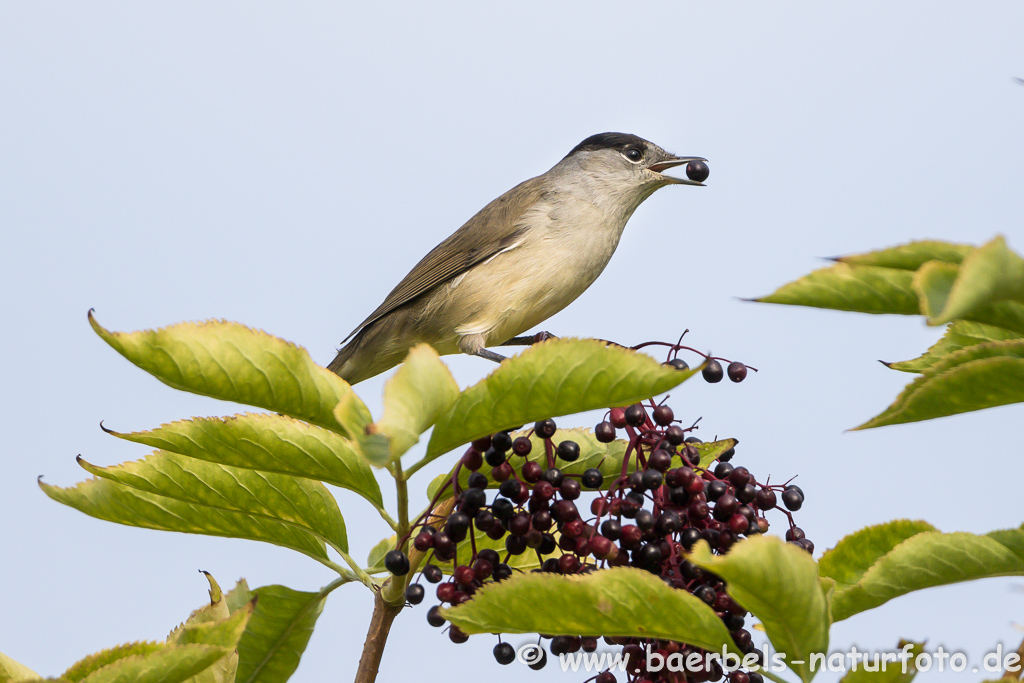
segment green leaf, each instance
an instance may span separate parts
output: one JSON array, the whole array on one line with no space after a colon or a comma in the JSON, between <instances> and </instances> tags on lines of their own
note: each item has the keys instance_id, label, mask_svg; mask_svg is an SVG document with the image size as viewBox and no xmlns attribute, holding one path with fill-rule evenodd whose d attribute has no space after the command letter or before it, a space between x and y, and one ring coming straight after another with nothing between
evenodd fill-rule
<instances>
[{"instance_id":1,"label":"green leaf","mask_svg":"<svg viewBox=\"0 0 1024 683\"><path fill-rule=\"evenodd\" d=\"M126 643L99 651L83 658L66 670L60 677L64 680L77 682L82 680L92 673L108 665L125 658L133 656L144 656L170 647L167 643L141 642Z\"/></svg>"},{"instance_id":2,"label":"green leaf","mask_svg":"<svg viewBox=\"0 0 1024 683\"><path fill-rule=\"evenodd\" d=\"M976 535L964 532L946 533L935 531L925 531L912 535L878 558L860 577L856 583L840 585L833 596L832 609L834 621L840 621L863 611L874 608L906 593L931 587L997 576L1024 576L1024 526L1016 529L996 531L985 535Z\"/></svg>"},{"instance_id":3,"label":"green leaf","mask_svg":"<svg viewBox=\"0 0 1024 683\"><path fill-rule=\"evenodd\" d=\"M383 437L383 447L364 448L364 453L373 465L382 466L400 457L419 441L420 435L432 426L451 406L459 395L459 388L446 365L442 363L436 351L428 345L420 344L412 349L398 370L385 386L383 401L383 418L367 428L368 438ZM367 438L359 436L360 442L366 442Z\"/></svg>"},{"instance_id":4,"label":"green leaf","mask_svg":"<svg viewBox=\"0 0 1024 683\"><path fill-rule=\"evenodd\" d=\"M6 683L9 681L16 681L24 679L40 678L39 674L27 667L0 652L0 683Z\"/></svg>"},{"instance_id":5,"label":"green leaf","mask_svg":"<svg viewBox=\"0 0 1024 683\"><path fill-rule=\"evenodd\" d=\"M174 631L172 643L180 645L198 643L225 647L233 650L245 630L252 613L251 604L249 608L238 610L226 618L214 621L199 621L192 623L187 623Z\"/></svg>"},{"instance_id":6,"label":"green leaf","mask_svg":"<svg viewBox=\"0 0 1024 683\"><path fill-rule=\"evenodd\" d=\"M335 416L334 409L344 397L354 423L370 424L370 412L355 395L350 386L335 374L313 363L306 350L280 338L228 321L209 321L201 323L182 323L159 329L129 333L111 332L98 325L90 310L89 321L96 333L131 362L174 388L219 399L260 407L297 418L343 434L348 433Z\"/></svg>"},{"instance_id":7,"label":"green leaf","mask_svg":"<svg viewBox=\"0 0 1024 683\"><path fill-rule=\"evenodd\" d=\"M325 596L320 593L301 592L279 585L268 585L255 590L258 597L255 610L238 645L239 660L235 679L237 683L284 683L297 668L325 602Z\"/></svg>"},{"instance_id":8,"label":"green leaf","mask_svg":"<svg viewBox=\"0 0 1024 683\"><path fill-rule=\"evenodd\" d=\"M699 368L683 372L659 363L649 356L596 339L548 339L504 362L487 378L462 392L450 409L436 422L423 463L428 462L460 445L482 436L542 419L606 407L630 404L667 391L696 373Z\"/></svg>"},{"instance_id":9,"label":"green leaf","mask_svg":"<svg viewBox=\"0 0 1024 683\"><path fill-rule=\"evenodd\" d=\"M110 467L97 467L79 458L80 465L92 474L141 491L178 500L183 503L232 512L238 512L285 523L316 535L339 550L347 552L347 538L345 524L335 499L322 483L307 479L216 464L164 451L159 451L143 459Z\"/></svg>"},{"instance_id":10,"label":"green leaf","mask_svg":"<svg viewBox=\"0 0 1024 683\"><path fill-rule=\"evenodd\" d=\"M580 445L580 458L572 463L557 461L558 468L565 474L578 475L591 468L599 469L606 478L602 489L607 491L614 478L621 475L623 459L629 442L622 440L617 440L607 443L600 443L589 429L558 429L551 441L556 444L569 439ZM705 467L723 453L738 443L736 439L726 439L718 441L693 444L701 454L701 464ZM513 433L511 437L527 436L532 443L531 451L525 459L540 464L544 470L549 467L543 440L533 434L532 429ZM450 472L436 476L428 487L427 496L433 499L444 485L452 479ZM460 488L464 490L468 485L469 469L458 465L453 470L458 468ZM480 471L488 477L488 488L497 488L500 483L493 479L492 468L485 465ZM627 474L639 469L634 456L627 469ZM683 465L680 455L675 455L672 467ZM525 461L519 457L512 455L513 462L518 467ZM452 489L448 488L441 499L452 497Z\"/></svg>"},{"instance_id":11,"label":"green leaf","mask_svg":"<svg viewBox=\"0 0 1024 683\"><path fill-rule=\"evenodd\" d=\"M713 555L705 541L696 544L690 556L690 561L716 574L727 582L727 592L740 604L761 620L775 651L787 653L787 665L806 682L814 676L810 663L812 653L827 653L830 620L828 598L834 584L830 579L819 579L816 563L808 553L792 544L788 544L775 537L758 536L740 541L724 556Z\"/></svg>"},{"instance_id":12,"label":"green leaf","mask_svg":"<svg viewBox=\"0 0 1024 683\"><path fill-rule=\"evenodd\" d=\"M854 429L864 429L930 419L1024 401L1024 340L1018 339L1013 341L995 342L975 345L950 354L933 364L926 373L909 384L890 407L877 416Z\"/></svg>"},{"instance_id":13,"label":"green leaf","mask_svg":"<svg viewBox=\"0 0 1024 683\"><path fill-rule=\"evenodd\" d=\"M352 442L334 432L286 416L267 414L243 414L224 418L197 418L170 423L153 430L129 433L108 432L120 438L198 459L235 467L258 470L318 480L353 491L379 507L383 505L381 493L371 468L354 450Z\"/></svg>"},{"instance_id":14,"label":"green leaf","mask_svg":"<svg viewBox=\"0 0 1024 683\"><path fill-rule=\"evenodd\" d=\"M721 652L724 645L735 648L726 628L711 608L688 592L671 588L648 571L620 566L583 575L565 576L543 573L520 574L499 583L487 584L466 603L442 611L445 617L468 634L481 633L541 633L553 635L579 635L654 638L686 642L711 651Z\"/></svg>"},{"instance_id":15,"label":"green leaf","mask_svg":"<svg viewBox=\"0 0 1024 683\"><path fill-rule=\"evenodd\" d=\"M85 683L180 683L203 671L231 652L229 649L205 644L190 644L165 647L149 653L129 656L94 671L81 680Z\"/></svg>"},{"instance_id":16,"label":"green leaf","mask_svg":"<svg viewBox=\"0 0 1024 683\"><path fill-rule=\"evenodd\" d=\"M955 319L968 318L978 309L987 304L1008 299L1024 303L1024 259L1007 248L1004 237L1000 236L972 252L964 259L945 306L929 323L933 325L944 324Z\"/></svg>"},{"instance_id":17,"label":"green leaf","mask_svg":"<svg viewBox=\"0 0 1024 683\"><path fill-rule=\"evenodd\" d=\"M917 671L915 666L916 656L924 651L924 643L915 643L904 641L900 641L894 653L874 653L867 665L871 670L865 668L865 663L862 659L856 669L850 671L841 679L840 683L909 683L916 675ZM894 661L881 661L886 654L896 655L902 652L906 648L907 653L906 670L904 674L904 663L898 659Z\"/></svg>"},{"instance_id":18,"label":"green leaf","mask_svg":"<svg viewBox=\"0 0 1024 683\"><path fill-rule=\"evenodd\" d=\"M930 523L919 520L908 520L904 519L867 527L845 537L833 548L825 552L819 561L818 570L821 576L830 578L837 582L837 592L858 582L864 574L876 561L908 538L926 531L937 531Z\"/></svg>"},{"instance_id":19,"label":"green leaf","mask_svg":"<svg viewBox=\"0 0 1024 683\"><path fill-rule=\"evenodd\" d=\"M202 505L154 494L125 486L107 479L99 478L84 481L72 487L62 488L39 482L40 487L51 498L96 518L136 527L263 541L296 550L321 561L329 560L323 541L312 533L282 521L241 512Z\"/></svg>"},{"instance_id":20,"label":"green leaf","mask_svg":"<svg viewBox=\"0 0 1024 683\"><path fill-rule=\"evenodd\" d=\"M948 326L943 337L924 354L913 360L891 363L886 363L888 368L907 372L920 373L929 369L938 363L943 361L944 357L956 351L978 344L993 341L1004 341L1021 338L1021 334L997 327L969 321L959 320Z\"/></svg>"},{"instance_id":21,"label":"green leaf","mask_svg":"<svg viewBox=\"0 0 1024 683\"><path fill-rule=\"evenodd\" d=\"M240 609L246 608L255 595L249 588L244 578L238 581L233 589L226 594L224 600L230 614Z\"/></svg>"},{"instance_id":22,"label":"green leaf","mask_svg":"<svg viewBox=\"0 0 1024 683\"><path fill-rule=\"evenodd\" d=\"M392 535L383 539L373 546L368 555L366 568L373 569L379 567L383 568L383 559L385 554L396 547L397 539L397 535Z\"/></svg>"},{"instance_id":23,"label":"green leaf","mask_svg":"<svg viewBox=\"0 0 1024 683\"><path fill-rule=\"evenodd\" d=\"M851 265L861 265L915 271L929 261L941 261L958 265L975 248L970 245L958 244L936 241L917 241L891 248L841 257L835 260Z\"/></svg>"},{"instance_id":24,"label":"green leaf","mask_svg":"<svg viewBox=\"0 0 1024 683\"><path fill-rule=\"evenodd\" d=\"M815 271L797 280L782 286L770 295L755 300L759 302L805 306L877 314L896 314L915 315L920 313L918 300L911 285L914 274L910 271L863 265L852 266L845 263L838 263L833 266Z\"/></svg>"},{"instance_id":25,"label":"green leaf","mask_svg":"<svg viewBox=\"0 0 1024 683\"><path fill-rule=\"evenodd\" d=\"M944 311L950 307L950 298L953 294L953 290L963 277L957 267L946 263L932 262L923 266L914 276L914 288L920 298L921 312L928 317L928 325L944 324L948 317ZM993 299L977 302L974 306L962 311L965 319L1024 334L1024 305L1014 301Z\"/></svg>"}]
</instances>

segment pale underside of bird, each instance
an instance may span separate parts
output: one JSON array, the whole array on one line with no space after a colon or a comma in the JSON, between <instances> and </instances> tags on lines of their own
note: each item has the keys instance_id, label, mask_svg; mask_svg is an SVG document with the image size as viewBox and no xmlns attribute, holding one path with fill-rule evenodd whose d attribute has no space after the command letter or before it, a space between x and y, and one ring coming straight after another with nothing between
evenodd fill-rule
<instances>
[{"instance_id":1,"label":"pale underside of bird","mask_svg":"<svg viewBox=\"0 0 1024 683\"><path fill-rule=\"evenodd\" d=\"M382 304L346 338L347 343L327 367L353 385L401 363L412 346L427 342L441 355L461 352L495 360L504 358L485 347L501 345L544 321L572 302L596 280L614 253L627 221L638 206L658 188L671 184L702 185L697 181L665 175L661 171L702 158L675 156L634 134L606 133L588 137L546 173L521 183L488 204L459 229L427 254L388 295Z\"/></svg>"}]
</instances>

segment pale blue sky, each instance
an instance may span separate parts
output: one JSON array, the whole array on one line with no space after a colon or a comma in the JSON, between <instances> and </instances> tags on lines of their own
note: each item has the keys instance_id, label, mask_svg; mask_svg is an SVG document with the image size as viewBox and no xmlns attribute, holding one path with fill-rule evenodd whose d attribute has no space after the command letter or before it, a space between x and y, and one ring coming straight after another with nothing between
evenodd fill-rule
<instances>
[{"instance_id":1,"label":"pale blue sky","mask_svg":"<svg viewBox=\"0 0 1024 683\"><path fill-rule=\"evenodd\" d=\"M134 431L192 415L231 414L237 407L172 391L118 357L86 325L88 308L111 329L131 330L211 317L234 319L295 341L325 364L338 344L423 254L496 195L551 166L586 135L609 130L636 133L680 154L705 155L712 171L707 188L667 187L637 210L609 267L591 290L544 326L556 334L611 338L626 343L673 338L689 327L691 344L762 369L742 385L691 383L672 393L677 417L703 417L701 435L739 438L737 462L778 479L797 475L808 499L798 518L820 552L854 529L900 517L924 518L942 529L982 532L1021 524L1021 405L866 433L843 433L885 407L909 379L874 362L914 357L939 336L917 321L741 303L822 265L815 259L928 237L981 244L1000 232L1022 251L1024 123L1024 6L1017 2L699 3L279 3L263 2L61 3L32 1L0 4L0 302L4 436L0 506L0 650L47 675L56 675L82 655L123 641L161 638L206 597L200 567L228 586L238 577L310 591L331 580L329 572L293 553L257 543L153 532L99 522L48 500L34 478L65 486L85 478L74 457L105 465L144 456L146 449L104 436L97 424ZM902 636L980 657L994 641L1017 646L1024 617L1022 578L925 591L834 627L832 647L889 648ZM489 681L577 681L584 676L495 665L488 636L458 647L425 623L426 605L400 615L379 680L451 681L457 667L474 666ZM350 680L369 618L369 595L351 585L333 594L293 681ZM362 557L386 531L352 496L340 493L355 557ZM451 358L450 365L464 387L492 369L479 358ZM357 387L370 406L378 406L382 377ZM423 481L450 464L450 456L422 475ZM593 415L559 422L592 427Z\"/></svg>"}]
</instances>

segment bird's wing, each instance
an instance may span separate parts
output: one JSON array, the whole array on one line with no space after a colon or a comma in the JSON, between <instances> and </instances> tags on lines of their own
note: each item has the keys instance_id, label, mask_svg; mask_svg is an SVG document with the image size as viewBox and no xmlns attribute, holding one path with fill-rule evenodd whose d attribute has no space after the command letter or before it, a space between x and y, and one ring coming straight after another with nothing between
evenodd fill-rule
<instances>
[{"instance_id":1,"label":"bird's wing","mask_svg":"<svg viewBox=\"0 0 1024 683\"><path fill-rule=\"evenodd\" d=\"M401 306L418 298L515 244L526 230L519 219L527 210L541 199L544 193L537 177L524 182L491 202L466 223L427 254L388 295L382 304L345 338L345 342L363 329ZM474 225L472 232L467 228Z\"/></svg>"}]
</instances>

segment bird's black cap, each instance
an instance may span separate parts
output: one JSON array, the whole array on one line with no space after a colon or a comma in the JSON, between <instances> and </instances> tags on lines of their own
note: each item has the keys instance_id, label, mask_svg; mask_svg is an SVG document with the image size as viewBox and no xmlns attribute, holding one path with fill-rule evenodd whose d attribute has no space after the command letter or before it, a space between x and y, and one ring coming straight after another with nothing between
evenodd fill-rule
<instances>
[{"instance_id":1,"label":"bird's black cap","mask_svg":"<svg viewBox=\"0 0 1024 683\"><path fill-rule=\"evenodd\" d=\"M606 132L588 137L571 150L567 156L570 156L580 151L594 151L602 149L613 149L622 150L629 146L637 147L641 149L645 148L648 143L642 138L635 135L615 132Z\"/></svg>"}]
</instances>

